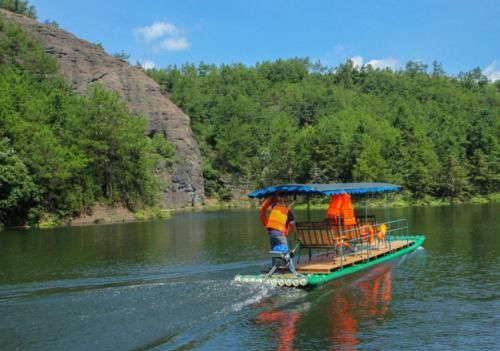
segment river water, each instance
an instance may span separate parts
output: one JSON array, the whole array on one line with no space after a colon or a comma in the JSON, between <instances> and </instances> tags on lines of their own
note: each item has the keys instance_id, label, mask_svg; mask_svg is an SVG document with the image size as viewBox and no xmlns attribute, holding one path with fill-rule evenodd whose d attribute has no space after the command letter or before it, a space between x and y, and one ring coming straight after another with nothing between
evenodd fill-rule
<instances>
[{"instance_id":1,"label":"river water","mask_svg":"<svg viewBox=\"0 0 500 351\"><path fill-rule=\"evenodd\" d=\"M421 233L427 236L424 248L402 258L321 286L311 291L234 283L232 279L236 273L254 273L267 263L267 237L260 225L257 210L181 213L169 220L139 223L10 231L0 232L0 350L327 350L500 350L500 205L464 206L451 207L393 209L390 218L408 217L412 233ZM313 216L320 218L324 213L314 211ZM379 211L376 216L382 217L386 213Z\"/></svg>"}]
</instances>

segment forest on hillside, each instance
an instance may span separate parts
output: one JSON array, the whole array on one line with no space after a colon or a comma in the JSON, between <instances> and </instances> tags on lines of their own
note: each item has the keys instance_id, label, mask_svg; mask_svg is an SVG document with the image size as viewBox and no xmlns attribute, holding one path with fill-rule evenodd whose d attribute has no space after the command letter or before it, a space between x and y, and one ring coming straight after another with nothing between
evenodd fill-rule
<instances>
[{"instance_id":1,"label":"forest on hillside","mask_svg":"<svg viewBox=\"0 0 500 351\"><path fill-rule=\"evenodd\" d=\"M156 174L157 167L167 167L172 164L175 151L174 146L161 135L145 136L146 118L131 115L125 103L118 95L98 86L91 88L85 96L77 96L58 74L56 61L47 55L42 47L17 26L2 22L0 17L0 225L22 225L27 222L36 223L44 216L49 214L59 219L71 217L87 211L97 202L125 206L131 209L155 206L160 184Z\"/></svg>"},{"instance_id":2,"label":"forest on hillside","mask_svg":"<svg viewBox=\"0 0 500 351\"><path fill-rule=\"evenodd\" d=\"M193 131L200 145L204 161L205 192L208 197L229 200L258 187L282 183L341 182L389 182L403 185L405 197L411 201L439 198L454 201L463 201L477 195L484 196L500 192L500 81L489 82L479 68L451 77L436 61L431 68L421 62L408 62L405 68L395 71L367 66L357 67L349 60L336 67L327 67L304 58L260 62L254 66L239 64L224 65L192 64L149 70L148 74L159 83L168 96L191 117ZM131 115L119 96L96 85L83 96L77 96L58 74L56 61L46 54L39 44L16 26L2 22L0 17L0 224L15 225L38 221L47 214L66 219L89 210L98 202L124 206L134 209L155 205L160 185L157 175L158 169L172 166L175 147L160 135L144 136L145 118ZM23 0L0 0L0 7L36 18L35 8Z\"/></svg>"},{"instance_id":3,"label":"forest on hillside","mask_svg":"<svg viewBox=\"0 0 500 351\"><path fill-rule=\"evenodd\" d=\"M207 196L230 199L234 188L246 190L278 183L341 182L389 182L403 185L408 199L436 198L461 201L475 195L497 193L500 188L499 162L500 158L500 80L492 84L477 68L454 77L447 75L440 64L435 61L431 68L421 62L408 62L402 70L375 69L370 66L355 67L350 60L333 68L310 62L307 57L258 63L254 66L239 64L223 65L193 64L148 70L149 75L157 81L176 104L191 117L192 126L204 156L205 189Z\"/></svg>"}]
</instances>

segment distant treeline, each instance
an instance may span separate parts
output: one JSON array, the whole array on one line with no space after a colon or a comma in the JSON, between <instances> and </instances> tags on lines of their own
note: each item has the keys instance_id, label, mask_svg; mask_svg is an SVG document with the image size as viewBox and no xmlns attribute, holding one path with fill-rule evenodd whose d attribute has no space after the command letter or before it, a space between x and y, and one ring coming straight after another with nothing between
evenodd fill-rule
<instances>
[{"instance_id":1,"label":"distant treeline","mask_svg":"<svg viewBox=\"0 0 500 351\"><path fill-rule=\"evenodd\" d=\"M84 212L98 201L125 205L131 208L154 205L159 185L155 174L158 164L164 167L172 162L175 151L173 145L165 140L163 135L145 136L146 119L142 117L130 115L125 103L115 94L99 86L90 89L85 97L77 96L56 72L57 68L56 62L45 54L39 44L25 34L19 27L2 22L0 17L0 224L19 225L28 221L37 222L43 214L49 213L59 217L67 217Z\"/></svg>"},{"instance_id":2,"label":"distant treeline","mask_svg":"<svg viewBox=\"0 0 500 351\"><path fill-rule=\"evenodd\" d=\"M477 69L450 78L439 63L434 63L432 69L419 62L408 62L402 70L374 69L370 66L355 67L350 60L333 69L298 58L259 63L253 67L237 64L219 66L204 64L150 70L149 73L190 117L205 160L204 169L207 196L230 198L229 186L236 186L252 188L280 183L382 181L404 185L409 197L414 199L432 197L460 200L474 195L498 192L500 183L499 156L500 81L492 83Z\"/></svg>"}]
</instances>

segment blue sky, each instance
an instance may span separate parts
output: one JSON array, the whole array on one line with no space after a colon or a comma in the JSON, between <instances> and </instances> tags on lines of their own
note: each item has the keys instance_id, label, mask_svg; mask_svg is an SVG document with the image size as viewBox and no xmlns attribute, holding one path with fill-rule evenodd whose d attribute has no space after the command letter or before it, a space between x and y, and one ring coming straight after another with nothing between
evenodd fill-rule
<instances>
[{"instance_id":1,"label":"blue sky","mask_svg":"<svg viewBox=\"0 0 500 351\"><path fill-rule=\"evenodd\" d=\"M173 64L179 65L186 62L219 64L240 62L251 65L261 61L295 57L306 57L330 66L335 66L351 57L357 65L369 63L377 67L400 68L409 60L421 61L430 65L434 59L442 63L446 72L452 75L478 67L492 79L500 79L500 0L448 0L392 1L384 0L362 1L275 0L219 1L196 0L160 1L98 0L76 1L34 0L29 2L36 6L40 21L54 20L63 28L86 40L96 43L100 42L109 53L124 51L130 54L132 63L139 61L148 66L163 67Z\"/></svg>"}]
</instances>

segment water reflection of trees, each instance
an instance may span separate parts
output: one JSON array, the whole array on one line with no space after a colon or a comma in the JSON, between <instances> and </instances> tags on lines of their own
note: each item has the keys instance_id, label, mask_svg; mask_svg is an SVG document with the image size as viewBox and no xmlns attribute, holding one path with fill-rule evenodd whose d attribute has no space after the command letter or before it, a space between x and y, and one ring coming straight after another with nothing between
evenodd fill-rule
<instances>
[{"instance_id":1,"label":"water reflection of trees","mask_svg":"<svg viewBox=\"0 0 500 351\"><path fill-rule=\"evenodd\" d=\"M265 310L259 313L256 319L258 325L275 333L278 341L277 349L281 351L306 348L341 350L355 350L360 342L359 334L367 329L374 328L384 322L388 317L389 306L391 301L391 290L392 286L391 265L385 264L376 267L362 275L359 279L351 281L347 284L341 280L320 288L329 291L318 296L312 296L310 302L298 302L296 307L288 306L282 309L264 302L257 307L267 306ZM307 342L308 344L301 347L302 342ZM315 343L314 347L311 342Z\"/></svg>"}]
</instances>

